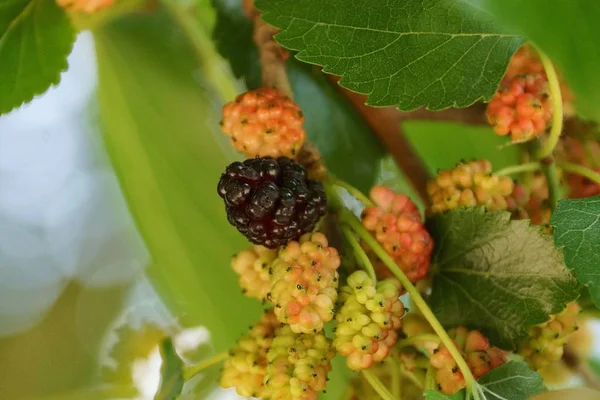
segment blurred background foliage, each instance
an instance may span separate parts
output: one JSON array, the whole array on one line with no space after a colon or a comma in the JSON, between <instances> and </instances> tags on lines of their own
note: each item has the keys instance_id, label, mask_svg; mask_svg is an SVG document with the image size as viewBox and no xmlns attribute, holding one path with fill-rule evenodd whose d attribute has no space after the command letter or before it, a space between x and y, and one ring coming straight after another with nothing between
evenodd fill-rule
<instances>
[{"instance_id":1,"label":"blurred background foliage","mask_svg":"<svg viewBox=\"0 0 600 400\"><path fill-rule=\"evenodd\" d=\"M166 335L175 335L188 328L204 327L181 338L182 343L211 343L190 359L199 360L213 352L226 350L260 313L260 303L242 296L228 261L232 255L247 244L228 224L214 186L225 165L238 157L218 129L220 106L238 92L258 85L256 55L250 43L249 27L238 6L239 0L215 0L214 7L207 0L196 3L197 40L192 44L167 13L154 9L125 17L80 36L60 85L30 104L0 118L0 390L1 399L151 398L158 374L155 343ZM290 59L290 75L298 101L306 115L307 130L332 172L365 191L377 181L412 194L411 188L368 126L334 84L315 68ZM487 128L428 122L410 122L404 127L410 140L431 171L452 166L461 159L489 158L497 169L519 161L513 147L498 149L504 142ZM343 392L347 371L336 367L326 397L338 400ZM188 396L206 399L216 377L210 372ZM134 374L154 377L154 382L141 382ZM145 366L134 363L140 357L150 360Z\"/></svg>"}]
</instances>

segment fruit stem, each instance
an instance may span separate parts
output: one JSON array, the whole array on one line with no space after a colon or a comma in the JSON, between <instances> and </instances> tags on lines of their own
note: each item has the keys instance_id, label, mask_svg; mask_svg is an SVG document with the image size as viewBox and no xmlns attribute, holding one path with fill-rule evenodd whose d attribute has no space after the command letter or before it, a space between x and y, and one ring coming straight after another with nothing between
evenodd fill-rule
<instances>
[{"instance_id":1,"label":"fruit stem","mask_svg":"<svg viewBox=\"0 0 600 400\"><path fill-rule=\"evenodd\" d=\"M424 389L424 384L423 380L418 377L413 372L408 370L401 365L400 367L401 373L402 375L411 381L419 388L422 390Z\"/></svg>"},{"instance_id":2,"label":"fruit stem","mask_svg":"<svg viewBox=\"0 0 600 400\"><path fill-rule=\"evenodd\" d=\"M425 378L424 389L425 391L434 390L436 389L435 372L435 370L432 364L429 364L429 365L426 372Z\"/></svg>"},{"instance_id":3,"label":"fruit stem","mask_svg":"<svg viewBox=\"0 0 600 400\"><path fill-rule=\"evenodd\" d=\"M551 155L559 141L560 136L562 132L564 114L563 110L563 106L559 80L556 71L552 62L544 52L537 48L538 54L546 73L549 84L550 94L553 107L552 118L552 127L547 141L537 154L539 159L543 159Z\"/></svg>"},{"instance_id":4,"label":"fruit stem","mask_svg":"<svg viewBox=\"0 0 600 400\"><path fill-rule=\"evenodd\" d=\"M223 102L232 101L242 89L234 84L235 81L223 66L214 60L220 57L215 50L213 42L208 33L200 26L193 7L184 5L187 3L174 0L160 0L165 8L186 36L189 42L196 54L197 59L204 71L204 74L207 78L207 82L212 82L211 86L218 94Z\"/></svg>"},{"instance_id":5,"label":"fruit stem","mask_svg":"<svg viewBox=\"0 0 600 400\"><path fill-rule=\"evenodd\" d=\"M392 382L391 383L391 391L394 399L401 399L402 397L401 378L400 367L397 362L397 360L392 357L388 357L386 360L387 364L390 365Z\"/></svg>"},{"instance_id":6,"label":"fruit stem","mask_svg":"<svg viewBox=\"0 0 600 400\"><path fill-rule=\"evenodd\" d=\"M405 339L399 340L395 346L402 348L403 347L413 346L420 343L420 342L427 341L435 342L439 344L440 338L435 334L422 334L414 336Z\"/></svg>"},{"instance_id":7,"label":"fruit stem","mask_svg":"<svg viewBox=\"0 0 600 400\"><path fill-rule=\"evenodd\" d=\"M344 181L336 179L333 179L332 182L334 185L344 189L352 196L361 202L364 206L368 207L372 207L374 205L371 200L360 191L348 183Z\"/></svg>"},{"instance_id":8,"label":"fruit stem","mask_svg":"<svg viewBox=\"0 0 600 400\"><path fill-rule=\"evenodd\" d=\"M598 161L594 155L594 153L591 147L591 141L586 139L583 143L584 150L586 154L589 163L593 169L600 167Z\"/></svg>"},{"instance_id":9,"label":"fruit stem","mask_svg":"<svg viewBox=\"0 0 600 400\"><path fill-rule=\"evenodd\" d=\"M543 171L547 181L549 192L549 204L552 212L555 209L558 201L562 196L562 191L555 162L552 157L548 157L542 161L542 171Z\"/></svg>"},{"instance_id":10,"label":"fruit stem","mask_svg":"<svg viewBox=\"0 0 600 400\"><path fill-rule=\"evenodd\" d=\"M600 174L589 168L585 166L566 162L562 163L562 162L557 164L558 167L568 172L582 176L600 185Z\"/></svg>"},{"instance_id":11,"label":"fruit stem","mask_svg":"<svg viewBox=\"0 0 600 400\"><path fill-rule=\"evenodd\" d=\"M380 380L368 370L363 370L362 373L366 380L383 400L394 400L396 399L388 390Z\"/></svg>"},{"instance_id":12,"label":"fruit stem","mask_svg":"<svg viewBox=\"0 0 600 400\"><path fill-rule=\"evenodd\" d=\"M185 367L183 374L184 380L186 381L192 378L204 370L227 359L228 355L228 352L223 352L215 355L193 366Z\"/></svg>"},{"instance_id":13,"label":"fruit stem","mask_svg":"<svg viewBox=\"0 0 600 400\"><path fill-rule=\"evenodd\" d=\"M376 274L372 264L367 255L365 251L360 245L353 232L347 225L342 225L342 231L347 240L350 244L358 258L359 262L363 268L368 274L371 279L374 283L377 282Z\"/></svg>"},{"instance_id":14,"label":"fruit stem","mask_svg":"<svg viewBox=\"0 0 600 400\"><path fill-rule=\"evenodd\" d=\"M531 172L539 170L541 167L540 163L537 161L531 162L507 167L495 172L495 175L502 176L506 176L518 174L520 173Z\"/></svg>"},{"instance_id":15,"label":"fruit stem","mask_svg":"<svg viewBox=\"0 0 600 400\"><path fill-rule=\"evenodd\" d=\"M380 245L374 237L363 227L361 223L352 213L347 210L343 209L340 213L341 220L349 225L358 235L375 253L386 265L390 270L400 281L411 297L412 302L418 307L435 332L439 337L441 341L448 349L458 366L465 379L468 399L470 392L476 400L479 400L479 393L473 390L477 384L475 379L461 354L450 337L435 316L419 292L393 260Z\"/></svg>"}]
</instances>

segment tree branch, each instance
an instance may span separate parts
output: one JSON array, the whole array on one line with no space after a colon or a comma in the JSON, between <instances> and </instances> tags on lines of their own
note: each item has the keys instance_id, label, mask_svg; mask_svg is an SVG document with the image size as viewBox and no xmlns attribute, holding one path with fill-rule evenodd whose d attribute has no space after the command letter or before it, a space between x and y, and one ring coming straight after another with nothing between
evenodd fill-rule
<instances>
[{"instance_id":1,"label":"tree branch","mask_svg":"<svg viewBox=\"0 0 600 400\"><path fill-rule=\"evenodd\" d=\"M370 126L383 145L393 157L397 164L403 171L419 195L426 202L428 198L427 189L427 182L431 177L430 173L422 159L416 152L406 137L402 126L402 122L420 120L435 121L456 122L474 125L483 125L487 124L485 116L485 104L476 104L470 107L462 109L448 109L440 111L431 111L423 108L410 112L401 111L394 107L377 108L365 105L367 96L353 92L343 88L337 84L340 78L335 76L330 76L331 80L335 82L337 87L350 101Z\"/></svg>"},{"instance_id":2,"label":"tree branch","mask_svg":"<svg viewBox=\"0 0 600 400\"><path fill-rule=\"evenodd\" d=\"M258 49L261 68L261 78L264 86L275 88L293 100L293 92L288 78L285 64L288 54L273 38L273 35L277 33L277 29L269 25L261 19L260 14L254 7L253 0L242 0L243 7L247 15L253 22L254 26L253 35L253 39ZM297 161L307 168L309 178L321 180L327 176L327 171L317 148L306 140L297 157Z\"/></svg>"}]
</instances>

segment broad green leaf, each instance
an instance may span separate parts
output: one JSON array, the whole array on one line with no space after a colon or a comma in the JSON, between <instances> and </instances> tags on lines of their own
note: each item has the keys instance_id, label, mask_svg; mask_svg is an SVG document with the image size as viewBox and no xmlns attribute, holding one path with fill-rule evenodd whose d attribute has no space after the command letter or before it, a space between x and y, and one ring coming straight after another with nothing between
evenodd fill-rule
<instances>
[{"instance_id":1,"label":"broad green leaf","mask_svg":"<svg viewBox=\"0 0 600 400\"><path fill-rule=\"evenodd\" d=\"M550 222L554 227L554 239L556 246L563 249L565 262L568 268L572 269L579 282L588 287L592 300L600 308L600 275L598 271L600 264L600 195L589 198L560 200Z\"/></svg>"},{"instance_id":2,"label":"broad green leaf","mask_svg":"<svg viewBox=\"0 0 600 400\"><path fill-rule=\"evenodd\" d=\"M5 113L47 90L50 86L59 82L61 72L67 68L67 57L71 50L75 35L67 16L54 0L0 0L0 86L0 114Z\"/></svg>"},{"instance_id":3,"label":"broad green leaf","mask_svg":"<svg viewBox=\"0 0 600 400\"><path fill-rule=\"evenodd\" d=\"M538 373L531 370L526 363L519 361L512 361L495 368L479 379L479 383L484 389L487 398L501 398L513 400L527 400L536 395L546 390L542 378Z\"/></svg>"},{"instance_id":4,"label":"broad green leaf","mask_svg":"<svg viewBox=\"0 0 600 400\"><path fill-rule=\"evenodd\" d=\"M162 360L160 385L156 394L153 400L176 400L180 395L184 385L183 370L184 365L181 359L177 353L170 338L165 338L160 345L160 352Z\"/></svg>"},{"instance_id":5,"label":"broad green leaf","mask_svg":"<svg viewBox=\"0 0 600 400\"><path fill-rule=\"evenodd\" d=\"M300 105L305 115L305 126L309 139L321 152L327 166L335 175L357 187L364 192L368 191L377 178L379 162L385 157L384 151L370 128L353 107L326 77L317 69L291 59L288 62L288 71L296 102ZM260 86L260 68L255 47L252 41L252 25L241 9L239 0L212 0L217 10L217 21L214 34L218 49L229 62L235 75L244 79L248 87L252 89ZM395 165L387 170L388 175L394 168L397 180L403 179Z\"/></svg>"},{"instance_id":6,"label":"broad green leaf","mask_svg":"<svg viewBox=\"0 0 600 400\"><path fill-rule=\"evenodd\" d=\"M434 313L445 326L463 325L481 330L493 344L506 349L514 349L519 339L527 335L529 327L547 321L549 315L559 312L571 301L577 298L577 283L566 268L559 250L554 247L551 236L542 234L538 226L531 226L528 220L510 221L510 213L502 211L486 211L482 206L468 209L463 208L436 215L428 220L428 228L436 244L433 261L435 270L431 301Z\"/></svg>"},{"instance_id":7,"label":"broad green leaf","mask_svg":"<svg viewBox=\"0 0 600 400\"><path fill-rule=\"evenodd\" d=\"M231 256L249 244L227 222L222 202L215 189L219 176L234 155L218 128L219 108L208 95L207 84L199 85L197 81L202 75L193 52L171 22L162 15L135 17L115 23L95 33L99 70L99 103L105 143L132 213L154 261L148 272L154 284L171 309L185 326L205 325L210 332L216 351L227 350L259 315L260 304L242 295L235 275L229 265Z\"/></svg>"},{"instance_id":8,"label":"broad green leaf","mask_svg":"<svg viewBox=\"0 0 600 400\"><path fill-rule=\"evenodd\" d=\"M435 110L451 107L465 107L481 99L489 100L495 92L512 55L522 43L522 38L502 32L487 15L459 0L407 0L400 3L386 0L333 0L325 2L321 0L256 0L257 7L264 11L264 20L283 30L276 38L284 46L299 51L297 58L308 63L322 65L324 71L342 77L339 83L350 90L369 95L367 104L375 106L398 105L401 110L413 110L423 106Z\"/></svg>"},{"instance_id":9,"label":"broad green leaf","mask_svg":"<svg viewBox=\"0 0 600 400\"><path fill-rule=\"evenodd\" d=\"M424 121L407 121L403 126L407 136L418 155L422 158L433 175L440 169L453 168L460 160L486 159L491 162L495 170L519 163L519 150L517 146L502 146L507 144L506 138L495 135L489 126L472 126L461 124Z\"/></svg>"},{"instance_id":10,"label":"broad green leaf","mask_svg":"<svg viewBox=\"0 0 600 400\"><path fill-rule=\"evenodd\" d=\"M465 391L464 389L452 395L442 393L438 391L430 390L424 392L424 396L426 400L464 400L465 398Z\"/></svg>"},{"instance_id":11,"label":"broad green leaf","mask_svg":"<svg viewBox=\"0 0 600 400\"><path fill-rule=\"evenodd\" d=\"M575 91L577 111L589 118L600 121L600 76L598 72L600 68L600 34L600 2L591 0L548 1L544 0L465 0L469 3L490 13L499 22L512 32L523 35L540 47L558 66L571 88Z\"/></svg>"}]
</instances>

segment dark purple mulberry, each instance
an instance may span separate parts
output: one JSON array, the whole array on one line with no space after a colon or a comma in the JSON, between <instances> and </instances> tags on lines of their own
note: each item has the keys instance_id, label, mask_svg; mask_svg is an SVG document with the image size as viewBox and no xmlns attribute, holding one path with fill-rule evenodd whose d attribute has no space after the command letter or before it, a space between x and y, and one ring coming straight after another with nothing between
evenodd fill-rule
<instances>
[{"instance_id":1,"label":"dark purple mulberry","mask_svg":"<svg viewBox=\"0 0 600 400\"><path fill-rule=\"evenodd\" d=\"M276 248L298 238L305 233L312 231L318 221L326 212L326 197L322 184L317 181L308 180L305 168L286 157L275 159L271 157L256 158L242 162L234 162L227 167L218 184L218 193L224 199L229 222L234 226L253 243L271 248Z\"/></svg>"}]
</instances>

